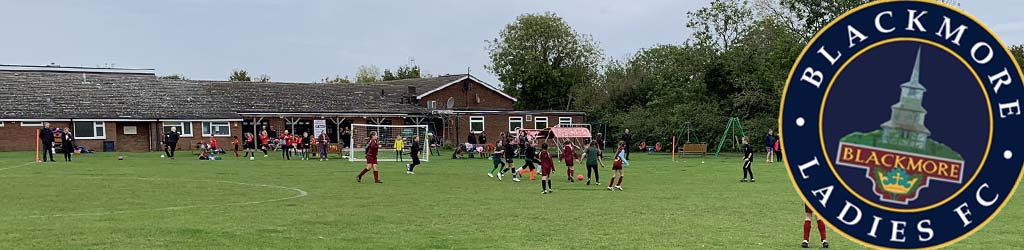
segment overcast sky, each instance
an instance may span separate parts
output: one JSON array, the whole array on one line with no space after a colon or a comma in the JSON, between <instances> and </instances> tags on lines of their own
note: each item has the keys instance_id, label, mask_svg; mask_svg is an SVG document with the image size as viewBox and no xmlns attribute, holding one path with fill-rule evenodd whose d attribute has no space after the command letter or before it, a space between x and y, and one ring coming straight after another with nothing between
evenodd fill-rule
<instances>
[{"instance_id":1,"label":"overcast sky","mask_svg":"<svg viewBox=\"0 0 1024 250\"><path fill-rule=\"evenodd\" d=\"M170 1L4 1L0 3L0 64L46 65L52 62L64 66L95 66L112 64L116 67L155 68L159 75L182 74L192 79L226 80L233 69L247 69L252 75L267 74L275 81L296 82L311 82L330 76L339 75L353 77L359 65L376 65L382 68L394 68L413 60L431 75L470 72L488 83L501 84L483 66L488 63L485 41L495 38L503 27L522 13L555 12L579 32L592 35L609 58L625 58L642 48L658 44L679 44L691 35L685 26L686 12L707 5L707 0L638 0L634 1L590 0L568 0L492 1L488 0L400 1L332 1L316 0L294 1L239 0L225 1L186 0ZM1008 44L1024 44L1024 19L1018 15L1024 1L964 1L963 8L990 26Z\"/></svg>"}]
</instances>

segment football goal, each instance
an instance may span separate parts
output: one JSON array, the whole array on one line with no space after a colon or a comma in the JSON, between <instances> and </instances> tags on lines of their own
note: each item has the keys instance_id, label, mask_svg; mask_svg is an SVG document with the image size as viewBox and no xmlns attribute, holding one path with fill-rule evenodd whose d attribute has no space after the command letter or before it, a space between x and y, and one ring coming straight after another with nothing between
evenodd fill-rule
<instances>
[{"instance_id":1,"label":"football goal","mask_svg":"<svg viewBox=\"0 0 1024 250\"><path fill-rule=\"evenodd\" d=\"M430 154L429 139L430 135L427 125L384 125L362 124L351 124L351 139L348 150L349 161L366 161L365 151L370 139L370 132L377 132L378 136L378 142L381 147L378 152L378 161L400 161L411 162L410 152L415 136L419 136L420 140L419 144L422 151L419 155L421 161L429 161Z\"/></svg>"}]
</instances>

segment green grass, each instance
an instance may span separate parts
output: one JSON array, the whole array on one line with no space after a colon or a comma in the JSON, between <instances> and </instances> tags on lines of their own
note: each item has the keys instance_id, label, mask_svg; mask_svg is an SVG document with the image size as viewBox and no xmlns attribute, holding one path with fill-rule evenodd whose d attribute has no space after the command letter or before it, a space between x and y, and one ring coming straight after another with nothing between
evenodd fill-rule
<instances>
[{"instance_id":1,"label":"green grass","mask_svg":"<svg viewBox=\"0 0 1024 250\"><path fill-rule=\"evenodd\" d=\"M383 185L357 184L354 179L360 168L359 164L335 159L329 162L284 161L275 156L249 161L231 159L213 162L180 157L176 160L160 159L158 153L126 154L126 160L118 162L113 154L80 155L74 163L23 164L31 161L31 153L0 153L0 249L706 249L796 249L801 236L802 205L781 164L756 163L757 184L738 183L741 174L739 158L683 158L673 163L668 156L636 155L626 173L623 192L610 192L602 187L565 183L563 167L554 172L556 193L542 196L539 182L499 182L486 176L490 160L452 160L435 157L412 176L404 174L404 163L382 163ZM1024 209L1015 198L996 219L985 228L951 249L1004 249L1024 246L1020 228L1024 225ZM835 249L863 248L830 231L830 241ZM611 170L604 168L601 182L607 183ZM309 194L298 198L298 191L281 187L297 188Z\"/></svg>"}]
</instances>

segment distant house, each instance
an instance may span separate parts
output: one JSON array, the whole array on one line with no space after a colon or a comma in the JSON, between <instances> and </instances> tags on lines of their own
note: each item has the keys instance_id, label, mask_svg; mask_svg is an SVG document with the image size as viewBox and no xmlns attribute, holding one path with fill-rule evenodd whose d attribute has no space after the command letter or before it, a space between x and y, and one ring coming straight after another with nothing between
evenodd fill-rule
<instances>
[{"instance_id":1,"label":"distant house","mask_svg":"<svg viewBox=\"0 0 1024 250\"><path fill-rule=\"evenodd\" d=\"M313 120L326 120L331 138L338 138L338 128L345 128L354 123L379 124L428 124L437 138L453 143L464 142L469 133L485 133L490 138L498 138L499 133L514 131L518 128L544 128L562 124L585 123L585 113L566 111L526 111L513 109L516 98L470 75L464 74L363 84L271 83L158 79L153 70L71 67L0 65L0 151L34 151L35 130L44 122L50 122L55 127L72 127L78 144L101 151L105 142L114 143L116 151L147 151L160 150L160 135L174 126L184 134L178 148L188 150L188 145L214 137L242 136L245 132L254 132L262 126L272 127L276 131L312 132Z\"/></svg>"}]
</instances>

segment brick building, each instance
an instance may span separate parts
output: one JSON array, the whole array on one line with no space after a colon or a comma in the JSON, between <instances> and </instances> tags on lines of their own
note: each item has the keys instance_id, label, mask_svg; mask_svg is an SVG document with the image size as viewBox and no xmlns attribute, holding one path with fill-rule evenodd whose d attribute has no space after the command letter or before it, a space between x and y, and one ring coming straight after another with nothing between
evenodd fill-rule
<instances>
[{"instance_id":1,"label":"brick building","mask_svg":"<svg viewBox=\"0 0 1024 250\"><path fill-rule=\"evenodd\" d=\"M526 111L513 109L515 98L470 75L464 74L363 84L273 83L179 80L158 79L152 69L134 69L0 65L0 151L34 151L36 131L47 121L55 127L73 129L78 144L99 151L104 150L104 144L113 144L114 151L147 151L162 150L160 143L161 134L173 127L183 134L178 150L190 150L190 145L216 137L222 145L229 145L231 137L254 131L260 126L269 126L278 131L312 132L313 120L326 120L331 137L337 139L339 130L355 123L400 125L407 124L427 124L438 139L451 143L464 142L470 133L485 133L488 138L497 138L501 132L513 131L518 128L544 128L562 124L585 123L585 113L562 111Z\"/></svg>"}]
</instances>

